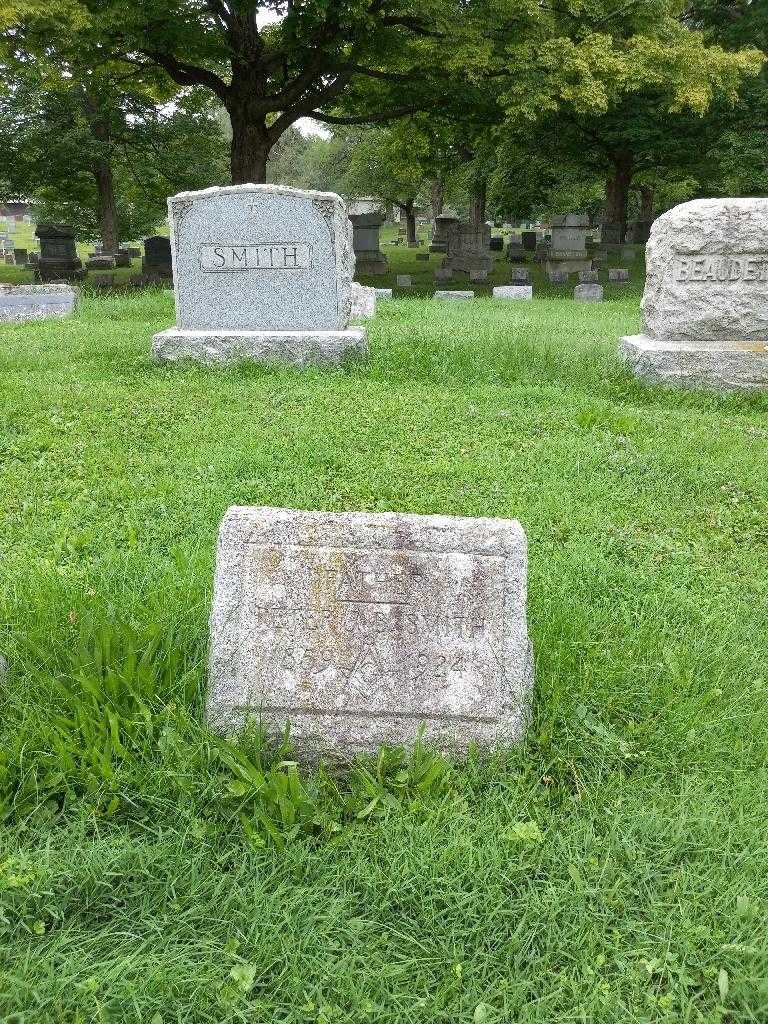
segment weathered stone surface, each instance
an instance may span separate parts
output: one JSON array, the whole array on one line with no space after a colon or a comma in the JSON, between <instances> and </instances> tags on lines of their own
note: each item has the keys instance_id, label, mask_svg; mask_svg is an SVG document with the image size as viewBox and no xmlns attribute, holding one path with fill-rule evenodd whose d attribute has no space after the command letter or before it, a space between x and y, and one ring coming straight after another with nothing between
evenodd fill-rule
<instances>
[{"instance_id":1,"label":"weathered stone surface","mask_svg":"<svg viewBox=\"0 0 768 1024\"><path fill-rule=\"evenodd\" d=\"M552 283L567 283L569 279L569 273L564 270L550 270L547 272L548 280Z\"/></svg>"},{"instance_id":2,"label":"weathered stone surface","mask_svg":"<svg viewBox=\"0 0 768 1024\"><path fill-rule=\"evenodd\" d=\"M470 282L475 283L481 283L487 281L488 274L486 271L478 270L474 270L469 272L469 278Z\"/></svg>"},{"instance_id":3,"label":"weathered stone surface","mask_svg":"<svg viewBox=\"0 0 768 1024\"><path fill-rule=\"evenodd\" d=\"M489 249L494 252L499 252L503 251L504 247L504 240L502 236L492 236L489 241Z\"/></svg>"},{"instance_id":4,"label":"weathered stone surface","mask_svg":"<svg viewBox=\"0 0 768 1024\"><path fill-rule=\"evenodd\" d=\"M103 255L98 254L90 257L87 262L87 268L89 271L115 269L116 265L115 257Z\"/></svg>"},{"instance_id":5,"label":"weathered stone surface","mask_svg":"<svg viewBox=\"0 0 768 1024\"><path fill-rule=\"evenodd\" d=\"M527 268L512 268L510 271L510 279L513 284L527 284L531 283L530 272Z\"/></svg>"},{"instance_id":6,"label":"weathered stone surface","mask_svg":"<svg viewBox=\"0 0 768 1024\"><path fill-rule=\"evenodd\" d=\"M36 274L41 282L51 282L67 280L81 280L85 273L81 261L77 255L74 229L67 225L59 225L47 223L39 223L34 234L40 239L40 256L36 266Z\"/></svg>"},{"instance_id":7,"label":"weathered stone surface","mask_svg":"<svg viewBox=\"0 0 768 1024\"><path fill-rule=\"evenodd\" d=\"M527 538L517 521L397 514L338 513L233 507L226 513L219 533L211 624L209 720L218 731L234 732L249 718L260 720L271 734L281 734L288 722L300 758L324 756L345 759L385 744L412 744L424 726L426 742L459 754L475 743L487 748L520 740L526 724L532 683L532 659L526 621Z\"/></svg>"},{"instance_id":8,"label":"weathered stone surface","mask_svg":"<svg viewBox=\"0 0 768 1024\"><path fill-rule=\"evenodd\" d=\"M393 288L376 288L375 291L376 297L380 299L391 299L393 296Z\"/></svg>"},{"instance_id":9,"label":"weathered stone surface","mask_svg":"<svg viewBox=\"0 0 768 1024\"><path fill-rule=\"evenodd\" d=\"M608 270L608 281L614 283L627 283L629 280L629 270L622 268L612 268Z\"/></svg>"},{"instance_id":10,"label":"weathered stone surface","mask_svg":"<svg viewBox=\"0 0 768 1024\"><path fill-rule=\"evenodd\" d=\"M351 227L343 201L336 194L298 190L281 186L245 184L181 193L168 199L178 329L200 331L340 331L348 326L351 310L351 290L354 261L351 240Z\"/></svg>"},{"instance_id":11,"label":"weathered stone surface","mask_svg":"<svg viewBox=\"0 0 768 1024\"><path fill-rule=\"evenodd\" d=\"M26 265L28 253L27 249L23 248L14 248L14 258L16 265Z\"/></svg>"},{"instance_id":12,"label":"weathered stone surface","mask_svg":"<svg viewBox=\"0 0 768 1024\"><path fill-rule=\"evenodd\" d=\"M450 266L453 270L469 274L487 272L493 268L493 257L490 251L490 226L486 224L475 225L458 221L449 226L447 233L447 256L445 265Z\"/></svg>"},{"instance_id":13,"label":"weathered stone surface","mask_svg":"<svg viewBox=\"0 0 768 1024\"><path fill-rule=\"evenodd\" d=\"M341 331L253 331L227 332L179 330L172 328L154 335L152 345L152 357L159 361L168 362L190 359L214 365L244 360L283 363L299 366L317 363L339 364L352 355L366 355L368 351L365 329L351 327Z\"/></svg>"},{"instance_id":14,"label":"weathered stone surface","mask_svg":"<svg viewBox=\"0 0 768 1024\"><path fill-rule=\"evenodd\" d=\"M594 284L599 283L599 275L597 270L585 270L578 273L578 279L580 284Z\"/></svg>"},{"instance_id":15,"label":"weathered stone surface","mask_svg":"<svg viewBox=\"0 0 768 1024\"><path fill-rule=\"evenodd\" d=\"M759 343L753 343L753 347L731 348L693 347L650 338L646 335L624 337L620 339L619 351L635 375L649 382L682 388L712 388L720 390L749 392L768 388L768 351Z\"/></svg>"},{"instance_id":16,"label":"weathered stone surface","mask_svg":"<svg viewBox=\"0 0 768 1024\"><path fill-rule=\"evenodd\" d=\"M24 285L0 287L0 322L15 322L65 316L73 311L77 297L77 292L67 285L46 284L48 285Z\"/></svg>"},{"instance_id":17,"label":"weathered stone surface","mask_svg":"<svg viewBox=\"0 0 768 1024\"><path fill-rule=\"evenodd\" d=\"M622 261L627 262L634 262L636 259L636 249L632 246L626 246L621 249L621 257Z\"/></svg>"},{"instance_id":18,"label":"weathered stone surface","mask_svg":"<svg viewBox=\"0 0 768 1024\"><path fill-rule=\"evenodd\" d=\"M441 300L462 300L471 299L475 297L474 291L464 290L435 290L433 298Z\"/></svg>"},{"instance_id":19,"label":"weathered stone surface","mask_svg":"<svg viewBox=\"0 0 768 1024\"><path fill-rule=\"evenodd\" d=\"M499 286L493 288L493 298L501 299L520 300L531 300L533 296L533 289L531 285L511 285L507 286Z\"/></svg>"},{"instance_id":20,"label":"weathered stone surface","mask_svg":"<svg viewBox=\"0 0 768 1024\"><path fill-rule=\"evenodd\" d=\"M396 286L404 288L408 288L412 287L413 282L412 275L405 274L401 274L396 276Z\"/></svg>"},{"instance_id":21,"label":"weathered stone surface","mask_svg":"<svg viewBox=\"0 0 768 1024\"><path fill-rule=\"evenodd\" d=\"M448 267L444 268L439 268L434 271L434 279L437 281L447 281L453 279L453 270Z\"/></svg>"},{"instance_id":22,"label":"weathered stone surface","mask_svg":"<svg viewBox=\"0 0 768 1024\"><path fill-rule=\"evenodd\" d=\"M752 390L768 386L768 199L715 199L687 202L665 213L654 222L646 252L647 277L642 304L645 334L621 339L620 349L635 373L649 380L661 381L677 386L705 386L733 390Z\"/></svg>"},{"instance_id":23,"label":"weathered stone surface","mask_svg":"<svg viewBox=\"0 0 768 1024\"><path fill-rule=\"evenodd\" d=\"M526 251L531 252L535 251L537 240L537 231L522 231L520 236L522 244L522 246Z\"/></svg>"},{"instance_id":24,"label":"weathered stone surface","mask_svg":"<svg viewBox=\"0 0 768 1024\"><path fill-rule=\"evenodd\" d=\"M352 305L351 320L368 319L373 318L376 314L376 288L364 286L354 281L352 287Z\"/></svg>"},{"instance_id":25,"label":"weathered stone surface","mask_svg":"<svg viewBox=\"0 0 768 1024\"><path fill-rule=\"evenodd\" d=\"M584 302L601 302L603 299L603 286L597 283L583 283L576 286L573 294L574 300Z\"/></svg>"},{"instance_id":26,"label":"weathered stone surface","mask_svg":"<svg viewBox=\"0 0 768 1024\"><path fill-rule=\"evenodd\" d=\"M349 218L353 227L352 243L356 264L357 274L379 275L388 272L388 259L380 250L380 230L385 222L385 215L381 210L369 210L360 212L350 213Z\"/></svg>"},{"instance_id":27,"label":"weathered stone surface","mask_svg":"<svg viewBox=\"0 0 768 1024\"><path fill-rule=\"evenodd\" d=\"M149 277L155 277L172 279L172 266L171 245L169 237L156 235L144 239L144 254L142 262L142 275Z\"/></svg>"}]
</instances>

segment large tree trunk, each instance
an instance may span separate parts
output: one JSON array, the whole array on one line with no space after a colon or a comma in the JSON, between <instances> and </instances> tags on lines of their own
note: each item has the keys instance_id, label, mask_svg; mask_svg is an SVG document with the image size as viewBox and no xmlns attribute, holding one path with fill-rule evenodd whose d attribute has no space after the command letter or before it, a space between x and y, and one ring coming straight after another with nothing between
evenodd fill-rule
<instances>
[{"instance_id":1,"label":"large tree trunk","mask_svg":"<svg viewBox=\"0 0 768 1024\"><path fill-rule=\"evenodd\" d=\"M653 221L654 196L653 191L649 186L641 186L639 190L641 201L639 217L639 221L649 222Z\"/></svg>"},{"instance_id":2,"label":"large tree trunk","mask_svg":"<svg viewBox=\"0 0 768 1024\"><path fill-rule=\"evenodd\" d=\"M108 110L106 113L96 97L83 88L81 93L83 107L91 135L98 144L98 151L91 161L91 167L98 195L98 212L102 244L104 253L115 253L119 248L119 227L112 168L109 157L111 136Z\"/></svg>"},{"instance_id":3,"label":"large tree trunk","mask_svg":"<svg viewBox=\"0 0 768 1024\"><path fill-rule=\"evenodd\" d=\"M397 204L402 213L405 217L406 223L406 238L408 247L417 247L418 243L416 229L416 220L414 208L415 200L409 200L404 203Z\"/></svg>"},{"instance_id":4,"label":"large tree trunk","mask_svg":"<svg viewBox=\"0 0 768 1024\"><path fill-rule=\"evenodd\" d=\"M117 253L120 243L118 217L114 189L112 169L109 163L104 160L95 160L93 167L93 172L99 197L99 209L100 233L104 253Z\"/></svg>"},{"instance_id":5,"label":"large tree trunk","mask_svg":"<svg viewBox=\"0 0 768 1024\"><path fill-rule=\"evenodd\" d=\"M273 141L270 135L263 116L255 115L248 110L247 98L243 101L234 101L228 108L232 131L230 155L230 165L232 184L252 183L261 184L266 182L267 160Z\"/></svg>"},{"instance_id":6,"label":"large tree trunk","mask_svg":"<svg viewBox=\"0 0 768 1024\"><path fill-rule=\"evenodd\" d=\"M628 214L628 204L630 188L633 174L633 156L631 152L623 151L614 155L614 174L607 180L605 188L605 205L602 221L603 225L616 225L620 233L619 242L625 242Z\"/></svg>"},{"instance_id":7,"label":"large tree trunk","mask_svg":"<svg viewBox=\"0 0 768 1024\"><path fill-rule=\"evenodd\" d=\"M442 213L444 204L444 181L440 178L435 178L431 184L431 206L433 219L437 217Z\"/></svg>"},{"instance_id":8,"label":"large tree trunk","mask_svg":"<svg viewBox=\"0 0 768 1024\"><path fill-rule=\"evenodd\" d=\"M476 183L472 191L470 207L470 222L474 227L479 228L486 222L486 205L487 183L485 178Z\"/></svg>"}]
</instances>

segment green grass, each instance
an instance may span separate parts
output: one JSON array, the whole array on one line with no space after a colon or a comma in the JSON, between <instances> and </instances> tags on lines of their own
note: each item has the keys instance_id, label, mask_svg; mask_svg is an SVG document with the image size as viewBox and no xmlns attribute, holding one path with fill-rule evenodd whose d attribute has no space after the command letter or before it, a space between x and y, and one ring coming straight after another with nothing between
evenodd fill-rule
<instances>
[{"instance_id":1,"label":"green grass","mask_svg":"<svg viewBox=\"0 0 768 1024\"><path fill-rule=\"evenodd\" d=\"M371 359L337 370L160 368L148 360L149 337L173 320L171 296L161 291L84 300L70 319L0 328L0 644L12 667L4 688L0 783L4 853L0 865L0 1018L5 1022L451 1022L763 1022L768 1014L766 823L768 499L768 399L665 392L634 382L615 359L616 339L638 328L638 282L596 307L550 297L529 303L436 303L415 298L383 304L369 327ZM524 746L460 766L394 754L337 778L295 771L251 738L241 750L223 745L205 732L201 714L214 541L221 514L232 503L519 517L530 543L529 619L537 660L534 721Z\"/></svg>"}]
</instances>

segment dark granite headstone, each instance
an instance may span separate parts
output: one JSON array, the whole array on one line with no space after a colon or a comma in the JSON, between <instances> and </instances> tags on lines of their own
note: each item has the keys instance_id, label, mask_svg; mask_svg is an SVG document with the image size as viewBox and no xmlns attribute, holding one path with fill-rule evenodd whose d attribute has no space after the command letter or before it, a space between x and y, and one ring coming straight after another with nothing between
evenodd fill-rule
<instances>
[{"instance_id":1,"label":"dark granite headstone","mask_svg":"<svg viewBox=\"0 0 768 1024\"><path fill-rule=\"evenodd\" d=\"M158 277L172 279L172 268L170 239L166 236L151 236L144 240L144 256L142 262L142 275L156 278Z\"/></svg>"},{"instance_id":2,"label":"dark granite headstone","mask_svg":"<svg viewBox=\"0 0 768 1024\"><path fill-rule=\"evenodd\" d=\"M504 245L504 241L502 236L492 236L489 244L490 250L498 252L503 251Z\"/></svg>"},{"instance_id":3,"label":"dark granite headstone","mask_svg":"<svg viewBox=\"0 0 768 1024\"><path fill-rule=\"evenodd\" d=\"M67 225L44 224L37 225L35 233L40 242L40 256L37 267L37 276L43 282L62 280L80 280L85 274L76 250L74 229Z\"/></svg>"}]
</instances>

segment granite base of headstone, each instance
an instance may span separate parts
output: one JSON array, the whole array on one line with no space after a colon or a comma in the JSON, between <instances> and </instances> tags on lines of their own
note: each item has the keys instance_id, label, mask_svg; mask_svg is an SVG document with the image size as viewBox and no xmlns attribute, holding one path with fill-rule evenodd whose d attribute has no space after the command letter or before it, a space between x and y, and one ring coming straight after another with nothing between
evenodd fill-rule
<instances>
[{"instance_id":1,"label":"granite base of headstone","mask_svg":"<svg viewBox=\"0 0 768 1024\"><path fill-rule=\"evenodd\" d=\"M64 284L47 284L45 285L0 285L0 322L20 322L65 316L73 311L77 298L76 290Z\"/></svg>"},{"instance_id":2,"label":"granite base of headstone","mask_svg":"<svg viewBox=\"0 0 768 1024\"><path fill-rule=\"evenodd\" d=\"M493 298L499 299L518 300L531 300L533 297L533 289L531 285L524 285L516 285L498 286L493 288Z\"/></svg>"},{"instance_id":3,"label":"granite base of headstone","mask_svg":"<svg viewBox=\"0 0 768 1024\"><path fill-rule=\"evenodd\" d=\"M433 298L440 300L462 300L473 299L475 295L474 291L466 290L435 290Z\"/></svg>"},{"instance_id":4,"label":"granite base of headstone","mask_svg":"<svg viewBox=\"0 0 768 1024\"><path fill-rule=\"evenodd\" d=\"M152 355L163 362L191 358L212 364L240 360L288 363L301 366L311 363L339 363L350 355L368 353L365 330L350 326L354 258L351 242L351 227L344 202L336 194L297 190L281 186L246 184L183 193L168 199L177 326L153 336Z\"/></svg>"},{"instance_id":5,"label":"granite base of headstone","mask_svg":"<svg viewBox=\"0 0 768 1024\"><path fill-rule=\"evenodd\" d=\"M603 299L603 286L598 283L581 283L574 288L573 297L575 301L584 302L601 302Z\"/></svg>"},{"instance_id":6,"label":"granite base of headstone","mask_svg":"<svg viewBox=\"0 0 768 1024\"><path fill-rule=\"evenodd\" d=\"M654 222L646 252L646 281L642 304L644 334L621 338L620 351L634 373L647 381L683 388L704 387L730 391L768 390L768 243L768 198L697 200L674 207Z\"/></svg>"},{"instance_id":7,"label":"granite base of headstone","mask_svg":"<svg viewBox=\"0 0 768 1024\"><path fill-rule=\"evenodd\" d=\"M288 728L297 759L346 761L385 745L413 745L421 736L428 745L461 757L473 747L487 749L520 741L529 720L534 664L527 626L527 543L518 521L384 513L339 513L235 506L227 511L219 531L210 626L210 681L207 720L219 733L234 734L253 721L270 736L281 737Z\"/></svg>"}]
</instances>

